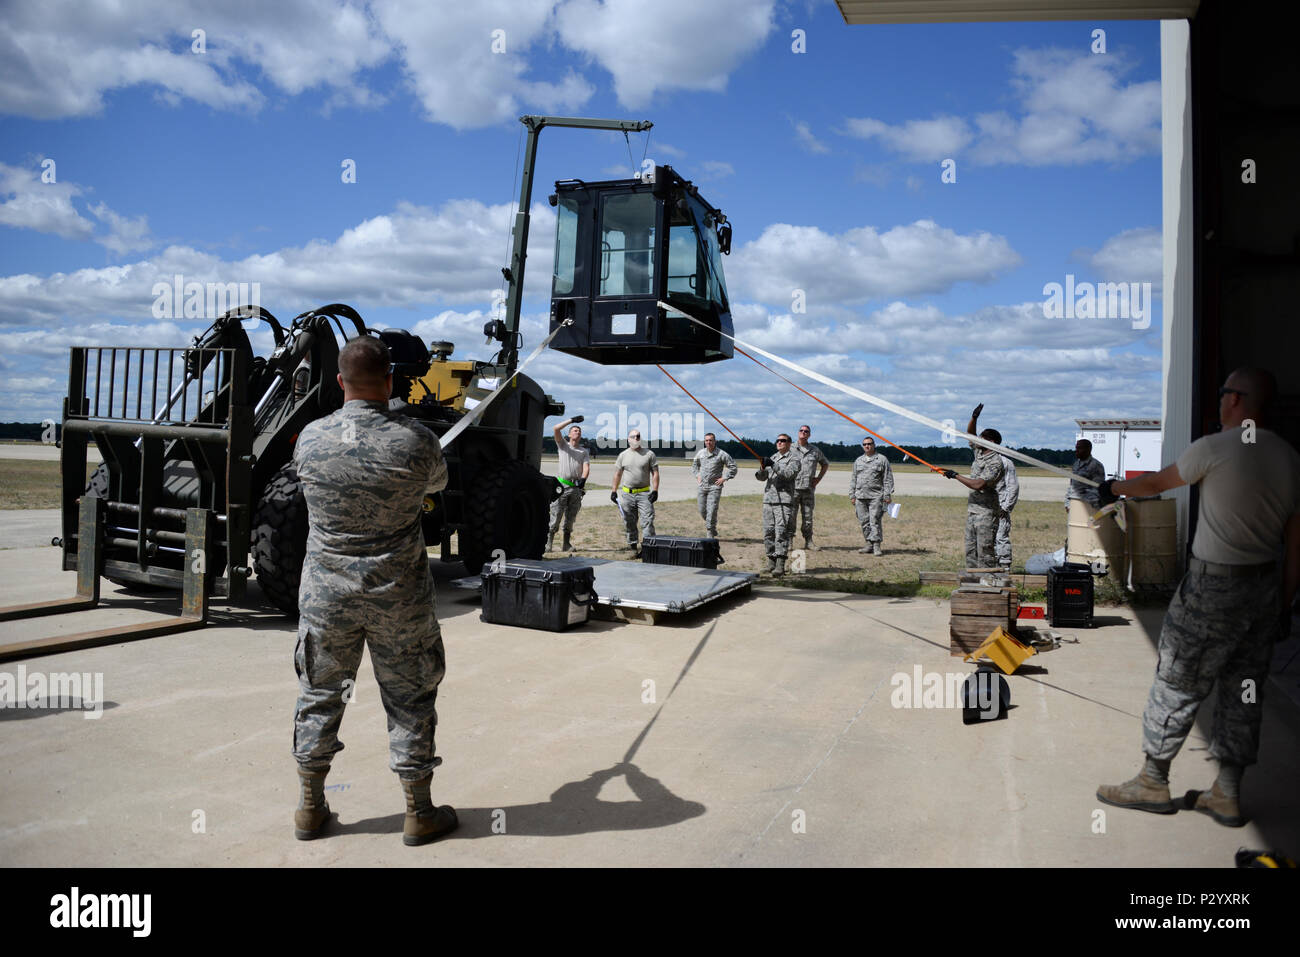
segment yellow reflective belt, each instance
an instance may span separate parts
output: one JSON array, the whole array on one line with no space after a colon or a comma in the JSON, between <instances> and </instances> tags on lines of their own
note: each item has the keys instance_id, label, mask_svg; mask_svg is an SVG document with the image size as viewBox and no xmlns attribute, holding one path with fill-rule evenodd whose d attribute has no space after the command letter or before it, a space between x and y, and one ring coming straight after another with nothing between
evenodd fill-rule
<instances>
[{"instance_id":1,"label":"yellow reflective belt","mask_svg":"<svg viewBox=\"0 0 1300 957\"><path fill-rule=\"evenodd\" d=\"M636 494L650 491L650 487L638 488L634 489L626 486L621 486L621 490L630 494Z\"/></svg>"}]
</instances>

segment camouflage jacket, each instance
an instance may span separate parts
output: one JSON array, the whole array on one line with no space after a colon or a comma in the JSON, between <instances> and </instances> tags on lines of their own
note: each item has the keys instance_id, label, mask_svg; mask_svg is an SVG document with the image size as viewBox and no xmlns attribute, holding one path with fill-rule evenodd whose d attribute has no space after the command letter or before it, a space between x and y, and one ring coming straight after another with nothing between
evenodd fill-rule
<instances>
[{"instance_id":1,"label":"camouflage jacket","mask_svg":"<svg viewBox=\"0 0 1300 957\"><path fill-rule=\"evenodd\" d=\"M430 604L434 595L421 526L421 510L425 495L447 486L447 469L438 438L421 424L387 408L386 403L351 399L337 412L304 426L295 446L293 461L301 481L309 515L309 532L299 600L305 613L319 613L322 609L358 598L393 605L406 602Z\"/></svg>"},{"instance_id":2,"label":"camouflage jacket","mask_svg":"<svg viewBox=\"0 0 1300 957\"><path fill-rule=\"evenodd\" d=\"M996 487L1003 477L1003 468L1000 454L990 450L985 450L970 443L975 452L969 479L984 479L987 483L982 491L971 490L968 495L968 504L995 512L1001 508Z\"/></svg>"},{"instance_id":3,"label":"camouflage jacket","mask_svg":"<svg viewBox=\"0 0 1300 957\"><path fill-rule=\"evenodd\" d=\"M763 498L765 504L794 504L795 482L800 470L799 459L792 451L771 456L772 465L770 469L760 468L754 473L757 480L766 482Z\"/></svg>"},{"instance_id":4,"label":"camouflage jacket","mask_svg":"<svg viewBox=\"0 0 1300 957\"><path fill-rule=\"evenodd\" d=\"M799 471L795 480L795 488L799 490L806 490L812 487L812 480L816 475L819 465L829 465L828 459L817 446L810 444L802 449L796 443L791 446L790 454L794 457L799 464Z\"/></svg>"},{"instance_id":5,"label":"camouflage jacket","mask_svg":"<svg viewBox=\"0 0 1300 957\"><path fill-rule=\"evenodd\" d=\"M705 448L701 448L695 455L692 461L692 472L699 480L701 485L706 487L714 484L719 477L725 477L726 481L734 478L738 471L735 462L729 454L720 448L715 448L712 454Z\"/></svg>"},{"instance_id":6,"label":"camouflage jacket","mask_svg":"<svg viewBox=\"0 0 1300 957\"><path fill-rule=\"evenodd\" d=\"M894 489L892 469L888 460L883 454L876 452L869 456L864 454L855 459L850 488L850 497L854 499L865 499L881 495L892 496Z\"/></svg>"}]
</instances>

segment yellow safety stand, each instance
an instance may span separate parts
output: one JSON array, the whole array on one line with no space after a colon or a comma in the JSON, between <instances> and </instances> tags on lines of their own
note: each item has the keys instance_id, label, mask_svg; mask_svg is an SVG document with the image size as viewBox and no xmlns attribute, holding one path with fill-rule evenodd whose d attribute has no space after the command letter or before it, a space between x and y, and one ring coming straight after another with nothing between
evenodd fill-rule
<instances>
[{"instance_id":1,"label":"yellow safety stand","mask_svg":"<svg viewBox=\"0 0 1300 957\"><path fill-rule=\"evenodd\" d=\"M1037 653L1033 648L1023 643L1001 627L997 627L984 641L981 645L965 657L966 662L976 662L985 656L1006 674L1012 674L1029 657Z\"/></svg>"}]
</instances>

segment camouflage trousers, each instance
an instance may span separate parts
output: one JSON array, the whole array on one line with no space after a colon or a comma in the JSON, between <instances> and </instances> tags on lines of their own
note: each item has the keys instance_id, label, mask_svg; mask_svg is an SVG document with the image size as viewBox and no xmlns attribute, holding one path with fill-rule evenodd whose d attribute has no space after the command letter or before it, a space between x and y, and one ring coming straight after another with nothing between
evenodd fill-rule
<instances>
[{"instance_id":1,"label":"camouflage trousers","mask_svg":"<svg viewBox=\"0 0 1300 957\"><path fill-rule=\"evenodd\" d=\"M968 515L965 534L965 562L967 568L993 568L997 566L995 543L998 521L997 510L968 504Z\"/></svg>"},{"instance_id":2,"label":"camouflage trousers","mask_svg":"<svg viewBox=\"0 0 1300 957\"><path fill-rule=\"evenodd\" d=\"M550 510L549 536L553 538L563 521L563 532L566 538L570 535L581 506L583 495L583 490L575 487L565 487L563 492L551 503Z\"/></svg>"},{"instance_id":3,"label":"camouflage trousers","mask_svg":"<svg viewBox=\"0 0 1300 957\"><path fill-rule=\"evenodd\" d=\"M381 700L386 713L390 747L390 768L404 780L417 780L430 774L440 761L435 755L436 701L438 688L445 672L445 656L440 629L430 602L427 615L406 613L395 616L387 609L357 602L339 617L302 613L294 661L300 687L295 720L293 753L303 770L326 770L333 756L344 747L338 736L345 706L353 699L363 647L368 645Z\"/></svg>"},{"instance_id":4,"label":"camouflage trousers","mask_svg":"<svg viewBox=\"0 0 1300 957\"><path fill-rule=\"evenodd\" d=\"M793 525L793 506L786 504L774 504L764 502L763 507L764 547L766 556L770 558L785 558L793 535L789 530Z\"/></svg>"},{"instance_id":5,"label":"camouflage trousers","mask_svg":"<svg viewBox=\"0 0 1300 957\"><path fill-rule=\"evenodd\" d=\"M713 484L701 484L697 493L697 501L700 515L704 522L707 537L718 538L717 525L717 517L722 488Z\"/></svg>"},{"instance_id":6,"label":"camouflage trousers","mask_svg":"<svg viewBox=\"0 0 1300 957\"><path fill-rule=\"evenodd\" d=\"M796 530L796 525L799 525L806 545L813 541L813 516L815 505L815 491L812 487L805 489L796 489L787 528L787 542L792 544Z\"/></svg>"},{"instance_id":7,"label":"camouflage trousers","mask_svg":"<svg viewBox=\"0 0 1300 957\"><path fill-rule=\"evenodd\" d=\"M1259 744L1263 695L1279 624L1279 574L1234 578L1212 575L1193 569L1184 576L1164 618L1158 648L1156 673L1143 716L1143 749L1151 758L1172 760L1192 729L1199 706L1218 684L1209 755L1222 762L1244 766L1255 763Z\"/></svg>"},{"instance_id":8,"label":"camouflage trousers","mask_svg":"<svg viewBox=\"0 0 1300 957\"><path fill-rule=\"evenodd\" d=\"M638 544L637 533L639 525L642 540L655 535L654 520L654 504L650 500L650 492L627 493L619 490L619 504L622 509L628 547L634 547Z\"/></svg>"},{"instance_id":9,"label":"camouflage trousers","mask_svg":"<svg viewBox=\"0 0 1300 957\"><path fill-rule=\"evenodd\" d=\"M855 499L855 509L866 543L870 545L881 544L883 540L883 530L882 519L885 506L884 495L880 494L863 499Z\"/></svg>"},{"instance_id":10,"label":"camouflage trousers","mask_svg":"<svg viewBox=\"0 0 1300 957\"><path fill-rule=\"evenodd\" d=\"M1009 569L1012 562L1011 525L1011 511L1000 512L997 522L994 551L998 565Z\"/></svg>"}]
</instances>

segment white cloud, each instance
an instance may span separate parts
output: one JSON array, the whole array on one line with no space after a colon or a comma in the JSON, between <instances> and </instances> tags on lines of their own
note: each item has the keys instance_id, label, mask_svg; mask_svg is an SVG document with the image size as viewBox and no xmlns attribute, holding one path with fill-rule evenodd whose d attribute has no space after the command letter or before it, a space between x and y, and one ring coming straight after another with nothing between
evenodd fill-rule
<instances>
[{"instance_id":1,"label":"white cloud","mask_svg":"<svg viewBox=\"0 0 1300 957\"><path fill-rule=\"evenodd\" d=\"M1152 226L1126 230L1108 239L1088 260L1092 266L1104 280L1115 282L1151 282L1155 291L1159 293L1162 287L1163 269L1163 238L1160 230Z\"/></svg>"},{"instance_id":2,"label":"white cloud","mask_svg":"<svg viewBox=\"0 0 1300 957\"><path fill-rule=\"evenodd\" d=\"M959 117L942 116L929 120L910 120L895 126L870 118L850 118L845 121L844 134L863 139L878 138L890 149L909 159L920 161L938 161L960 152L973 137L965 121Z\"/></svg>"},{"instance_id":3,"label":"white cloud","mask_svg":"<svg viewBox=\"0 0 1300 957\"><path fill-rule=\"evenodd\" d=\"M803 149L814 154L825 154L831 150L813 134L808 123L803 121L794 121L794 127L797 141Z\"/></svg>"},{"instance_id":4,"label":"white cloud","mask_svg":"<svg viewBox=\"0 0 1300 957\"><path fill-rule=\"evenodd\" d=\"M946 291L959 282L986 282L1021 263L1021 259L1005 238L985 232L962 235L926 219L880 232L875 227L859 227L834 236L817 227L776 224L767 227L757 239L736 250L728 267L728 286L733 296L791 308L795 289L803 289L809 307Z\"/></svg>"},{"instance_id":5,"label":"white cloud","mask_svg":"<svg viewBox=\"0 0 1300 957\"><path fill-rule=\"evenodd\" d=\"M126 217L111 210L105 203L101 202L88 209L98 219L109 226L109 235L101 237L95 237L95 241L103 245L112 252L120 254L149 249L155 245L155 240L151 237L146 216Z\"/></svg>"},{"instance_id":6,"label":"white cloud","mask_svg":"<svg viewBox=\"0 0 1300 957\"><path fill-rule=\"evenodd\" d=\"M973 124L960 117L948 115L889 124L871 117L846 119L843 131L848 136L878 140L888 149L910 160L930 162L961 154L975 164L1071 165L1094 162L1124 162L1160 151L1160 92L1158 80L1125 83L1123 77L1134 69L1132 61L1117 51L1104 56L1056 49L1035 50L1021 49L1013 54L1012 86L1022 106L1016 115L1003 111L977 113Z\"/></svg>"},{"instance_id":7,"label":"white cloud","mask_svg":"<svg viewBox=\"0 0 1300 957\"><path fill-rule=\"evenodd\" d=\"M757 50L773 28L774 0L659 0L650 7L640 0L567 0L556 8L555 20L561 40L569 48L583 52L612 74L617 97L624 106L635 109L646 106L657 91L678 89L723 91L729 74L743 58Z\"/></svg>"},{"instance_id":8,"label":"white cloud","mask_svg":"<svg viewBox=\"0 0 1300 957\"><path fill-rule=\"evenodd\" d=\"M723 161L706 160L699 164L699 178L703 180L717 180L735 175L735 170L731 163Z\"/></svg>"},{"instance_id":9,"label":"white cloud","mask_svg":"<svg viewBox=\"0 0 1300 957\"><path fill-rule=\"evenodd\" d=\"M486 205L471 200L454 200L435 210L402 202L392 213L370 218L330 240L313 240L305 244L231 261L185 246L170 246L155 256L125 265L38 276L23 274L0 278L0 326L37 325L66 318L76 320L108 316L151 320L154 282L171 283L176 275L201 283L261 283L261 303L277 315L291 315L317 304L334 301L351 303L361 311L379 306L413 307L438 301L489 303L500 279L503 251L513 212L511 204ZM549 295L555 213L542 203L534 206L526 283L530 295Z\"/></svg>"},{"instance_id":10,"label":"white cloud","mask_svg":"<svg viewBox=\"0 0 1300 957\"><path fill-rule=\"evenodd\" d=\"M0 162L0 224L54 234L67 239L92 240L119 254L147 249L154 245L145 216L129 217L117 213L102 202L86 207L89 213L108 227L108 235L95 235L95 225L77 210L73 203L73 198L84 194L88 189L75 183L60 181L49 183L42 182L40 173L34 168L13 167Z\"/></svg>"},{"instance_id":11,"label":"white cloud","mask_svg":"<svg viewBox=\"0 0 1300 957\"><path fill-rule=\"evenodd\" d=\"M0 224L54 234L69 239L90 239L95 226L77 211L72 204L73 197L82 194L82 187L69 182L41 183L39 171L0 163Z\"/></svg>"},{"instance_id":12,"label":"white cloud","mask_svg":"<svg viewBox=\"0 0 1300 957\"><path fill-rule=\"evenodd\" d=\"M450 2L441 3L435 17L430 15L428 3L420 0L375 0L373 7L377 20L400 52L407 81L430 120L447 123L457 128L480 127L517 117L525 108L560 113L584 104L594 92L594 87L572 69L556 82L529 77L528 55L535 45L549 42L548 22L554 4L549 0L476 0L472 3Z\"/></svg>"},{"instance_id":13,"label":"white cloud","mask_svg":"<svg viewBox=\"0 0 1300 957\"><path fill-rule=\"evenodd\" d=\"M42 118L85 116L101 112L108 92L135 86L153 87L161 101L174 105L190 100L223 110L260 110L274 90L292 96L317 88L325 92L323 110L378 107L388 100L390 92L371 89L366 72L397 56L407 84L429 120L463 128L487 126L513 118L523 111L570 112L588 101L596 88L571 62L573 50L613 74L615 88L624 107L642 108L659 89L722 90L739 61L757 50L772 29L774 0L716 0L704 6L689 0L660 0L651 11L638 0L474 0L369 0L222 5L205 0L150 0L92 6L73 0L17 0L0 9L0 112ZM204 30L204 51L193 50L192 30Z\"/></svg>"}]
</instances>

